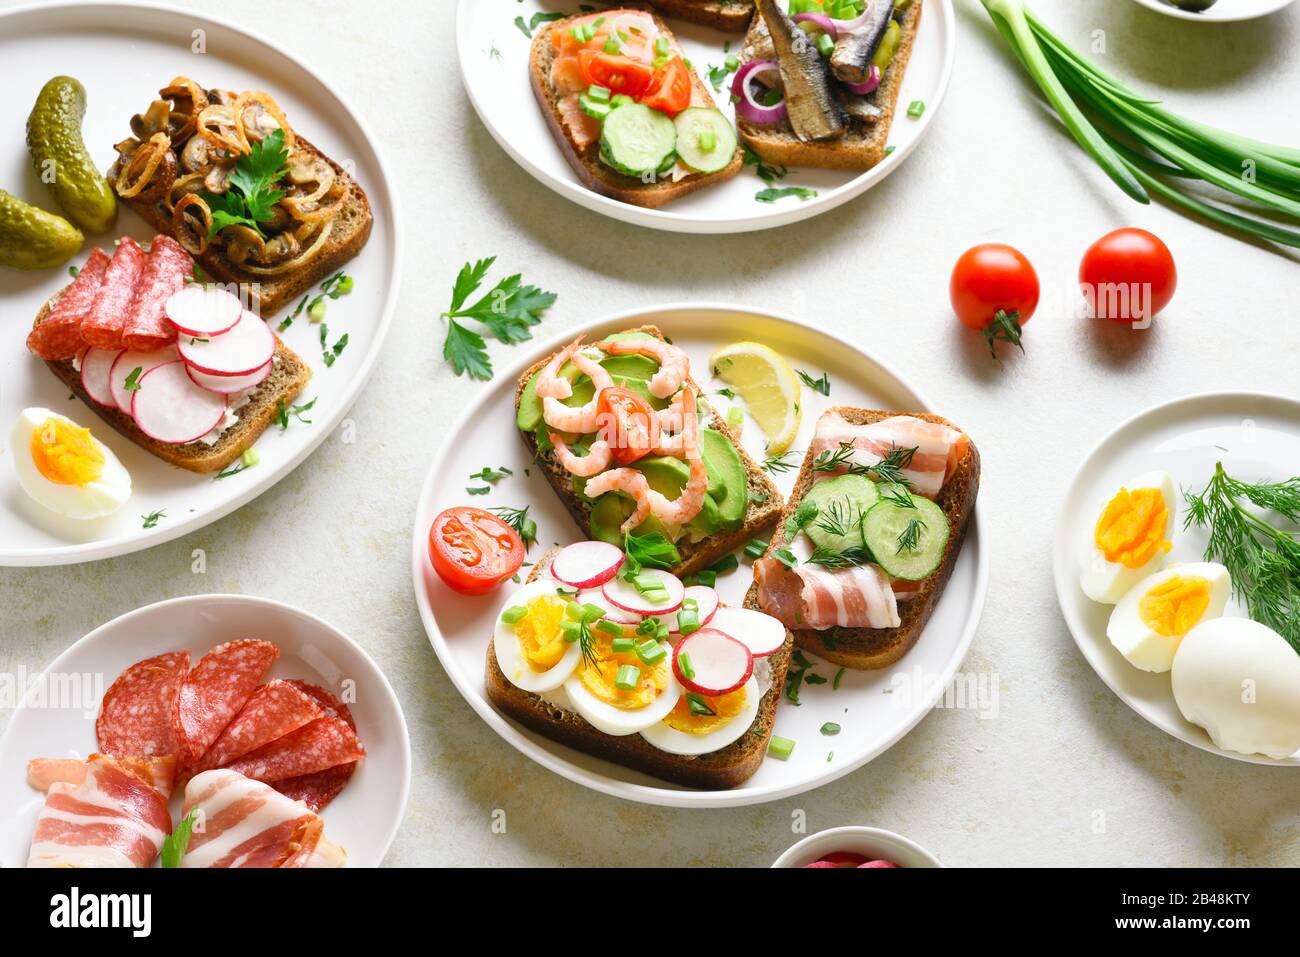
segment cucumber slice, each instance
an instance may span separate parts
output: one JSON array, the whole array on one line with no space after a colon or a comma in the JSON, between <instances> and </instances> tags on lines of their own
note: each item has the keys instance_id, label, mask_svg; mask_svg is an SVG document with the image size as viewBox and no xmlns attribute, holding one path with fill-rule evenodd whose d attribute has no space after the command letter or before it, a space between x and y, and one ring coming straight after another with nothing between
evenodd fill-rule
<instances>
[{"instance_id":1,"label":"cucumber slice","mask_svg":"<svg viewBox=\"0 0 1300 957\"><path fill-rule=\"evenodd\" d=\"M817 507L817 516L805 524L803 530L815 547L840 556L851 549L861 549L864 544L861 529L863 516L875 507L881 496L876 484L866 477L858 475L843 475L817 482L807 492L801 504L810 503Z\"/></svg>"},{"instance_id":2,"label":"cucumber slice","mask_svg":"<svg viewBox=\"0 0 1300 957\"><path fill-rule=\"evenodd\" d=\"M678 157L685 166L698 173L714 173L725 169L733 159L737 144L736 134L731 124L721 112L714 108L692 107L680 112L674 121L676 129Z\"/></svg>"},{"instance_id":3,"label":"cucumber slice","mask_svg":"<svg viewBox=\"0 0 1300 957\"><path fill-rule=\"evenodd\" d=\"M677 138L676 129L672 120L665 114L639 103L632 103L611 109L604 121L601 138L601 157L609 166L626 175L638 177L652 176L670 167L674 161Z\"/></svg>"},{"instance_id":4,"label":"cucumber slice","mask_svg":"<svg viewBox=\"0 0 1300 957\"><path fill-rule=\"evenodd\" d=\"M949 521L941 508L929 500L905 492L913 507L905 507L888 497L882 498L866 515L862 524L863 539L875 560L885 572L895 578L913 581L925 579L934 573L941 563L950 535Z\"/></svg>"}]
</instances>

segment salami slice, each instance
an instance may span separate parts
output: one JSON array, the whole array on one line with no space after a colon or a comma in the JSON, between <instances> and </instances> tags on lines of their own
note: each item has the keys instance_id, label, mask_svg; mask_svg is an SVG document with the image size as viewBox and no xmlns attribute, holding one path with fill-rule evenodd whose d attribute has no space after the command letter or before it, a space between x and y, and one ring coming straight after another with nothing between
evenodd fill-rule
<instances>
[{"instance_id":1,"label":"salami slice","mask_svg":"<svg viewBox=\"0 0 1300 957\"><path fill-rule=\"evenodd\" d=\"M193 261L187 251L171 238L160 234L153 240L142 271L134 300L124 324L123 341L126 348L144 351L154 351L165 347L176 339L176 329L165 317L164 307L168 299L184 285L185 277L193 273Z\"/></svg>"},{"instance_id":2,"label":"salami slice","mask_svg":"<svg viewBox=\"0 0 1300 957\"><path fill-rule=\"evenodd\" d=\"M81 321L89 310L104 279L110 260L102 250L95 248L74 280L61 292L43 321L33 327L27 338L27 348L46 361L59 361L74 357L86 344L81 331Z\"/></svg>"},{"instance_id":3,"label":"salami slice","mask_svg":"<svg viewBox=\"0 0 1300 957\"><path fill-rule=\"evenodd\" d=\"M354 731L343 718L327 715L227 765L228 769L240 772L247 777L268 783L299 777L359 760L366 754Z\"/></svg>"},{"instance_id":4,"label":"salami slice","mask_svg":"<svg viewBox=\"0 0 1300 957\"><path fill-rule=\"evenodd\" d=\"M200 761L199 770L219 768L325 715L325 711L318 705L315 699L287 681L276 679L258 688L242 709L221 734Z\"/></svg>"},{"instance_id":5,"label":"salami slice","mask_svg":"<svg viewBox=\"0 0 1300 957\"><path fill-rule=\"evenodd\" d=\"M355 761L310 774L274 782L271 787L293 800L302 801L313 811L318 813L343 791L358 766Z\"/></svg>"},{"instance_id":6,"label":"salami slice","mask_svg":"<svg viewBox=\"0 0 1300 957\"><path fill-rule=\"evenodd\" d=\"M348 706L329 690L300 679L288 679L287 682L306 694L314 698L318 705L328 714L341 718L346 721L355 733L357 725Z\"/></svg>"},{"instance_id":7,"label":"salami slice","mask_svg":"<svg viewBox=\"0 0 1300 957\"><path fill-rule=\"evenodd\" d=\"M81 332L87 343L98 348L113 350L122 350L124 326L138 287L146 256L140 246L131 238L123 236L105 273L103 282L81 324Z\"/></svg>"},{"instance_id":8,"label":"salami slice","mask_svg":"<svg viewBox=\"0 0 1300 957\"><path fill-rule=\"evenodd\" d=\"M219 645L204 655L184 679L175 703L174 720L182 765L188 767L195 765L245 705L278 655L278 649L271 643L253 639L241 639Z\"/></svg>"},{"instance_id":9,"label":"salami slice","mask_svg":"<svg viewBox=\"0 0 1300 957\"><path fill-rule=\"evenodd\" d=\"M190 656L188 652L171 652L136 663L119 676L105 694L96 723L96 735L100 751L116 758L159 758L179 753L172 717L181 684L189 670Z\"/></svg>"}]
</instances>

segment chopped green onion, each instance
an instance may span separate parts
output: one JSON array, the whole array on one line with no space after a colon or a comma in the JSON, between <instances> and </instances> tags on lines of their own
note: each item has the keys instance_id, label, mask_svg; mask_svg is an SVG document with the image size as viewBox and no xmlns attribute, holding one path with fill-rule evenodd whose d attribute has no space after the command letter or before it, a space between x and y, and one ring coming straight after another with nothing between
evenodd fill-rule
<instances>
[{"instance_id":1,"label":"chopped green onion","mask_svg":"<svg viewBox=\"0 0 1300 957\"><path fill-rule=\"evenodd\" d=\"M716 715L716 711L710 706L704 696L696 693L687 693L686 698L689 710L691 714L701 716L711 716Z\"/></svg>"},{"instance_id":2,"label":"chopped green onion","mask_svg":"<svg viewBox=\"0 0 1300 957\"><path fill-rule=\"evenodd\" d=\"M666 37L660 36L655 40L655 52L658 57L667 57L671 51L670 45Z\"/></svg>"},{"instance_id":3,"label":"chopped green onion","mask_svg":"<svg viewBox=\"0 0 1300 957\"><path fill-rule=\"evenodd\" d=\"M642 662L647 665L653 665L666 657L667 652L659 642L653 639L648 639L635 647L636 653Z\"/></svg>"},{"instance_id":4,"label":"chopped green onion","mask_svg":"<svg viewBox=\"0 0 1300 957\"><path fill-rule=\"evenodd\" d=\"M816 41L816 45L818 50L823 56L828 57L834 52L835 42L827 33L820 33Z\"/></svg>"},{"instance_id":5,"label":"chopped green onion","mask_svg":"<svg viewBox=\"0 0 1300 957\"><path fill-rule=\"evenodd\" d=\"M820 731L823 735L831 736L836 735L840 732L841 728L839 724L832 722L826 722L821 726Z\"/></svg>"},{"instance_id":6,"label":"chopped green onion","mask_svg":"<svg viewBox=\"0 0 1300 957\"><path fill-rule=\"evenodd\" d=\"M796 742L793 740L778 736L774 736L770 739L768 751L771 755L782 760L787 760L795 748Z\"/></svg>"},{"instance_id":7,"label":"chopped green onion","mask_svg":"<svg viewBox=\"0 0 1300 957\"><path fill-rule=\"evenodd\" d=\"M735 72L738 70L740 63L739 58L734 54L728 54L724 60L724 65L728 72Z\"/></svg>"},{"instance_id":8,"label":"chopped green onion","mask_svg":"<svg viewBox=\"0 0 1300 957\"><path fill-rule=\"evenodd\" d=\"M641 672L639 668L629 664L620 666L616 675L615 682L616 689L625 690L634 690L638 687L641 677Z\"/></svg>"},{"instance_id":9,"label":"chopped green onion","mask_svg":"<svg viewBox=\"0 0 1300 957\"><path fill-rule=\"evenodd\" d=\"M735 405L727 409L726 419L728 426L734 430L738 430L743 428L744 420L744 411ZM710 151L715 147L711 146L706 151ZM711 138L713 134L708 134ZM703 133L700 138L703 139Z\"/></svg>"},{"instance_id":10,"label":"chopped green onion","mask_svg":"<svg viewBox=\"0 0 1300 957\"><path fill-rule=\"evenodd\" d=\"M691 663L690 657L688 653L679 653L676 660L679 669L683 677L689 680L693 679L696 673Z\"/></svg>"},{"instance_id":11,"label":"chopped green onion","mask_svg":"<svg viewBox=\"0 0 1300 957\"><path fill-rule=\"evenodd\" d=\"M622 626L615 622L606 619L602 619L596 623L596 627L600 630L612 635L617 636L621 636L623 631ZM616 636L615 643L619 640Z\"/></svg>"},{"instance_id":12,"label":"chopped green onion","mask_svg":"<svg viewBox=\"0 0 1300 957\"><path fill-rule=\"evenodd\" d=\"M583 622L585 615L584 606L576 601L566 603L565 612L565 617L569 620L575 622Z\"/></svg>"},{"instance_id":13,"label":"chopped green onion","mask_svg":"<svg viewBox=\"0 0 1300 957\"><path fill-rule=\"evenodd\" d=\"M684 636L700 630L701 626L699 618L698 611L683 609L678 614L678 632Z\"/></svg>"},{"instance_id":14,"label":"chopped green onion","mask_svg":"<svg viewBox=\"0 0 1300 957\"><path fill-rule=\"evenodd\" d=\"M748 544L744 550L745 556L752 560L756 560L761 559L766 552L770 542L765 542L760 539L754 539Z\"/></svg>"},{"instance_id":15,"label":"chopped green onion","mask_svg":"<svg viewBox=\"0 0 1300 957\"><path fill-rule=\"evenodd\" d=\"M611 643L612 649L615 653L622 654L633 653L636 649L637 644L634 638L626 637L614 638Z\"/></svg>"},{"instance_id":16,"label":"chopped green onion","mask_svg":"<svg viewBox=\"0 0 1300 957\"><path fill-rule=\"evenodd\" d=\"M918 118L924 113L925 107L925 103L920 100L914 100L909 105L907 111L907 115L912 118Z\"/></svg>"},{"instance_id":17,"label":"chopped green onion","mask_svg":"<svg viewBox=\"0 0 1300 957\"><path fill-rule=\"evenodd\" d=\"M733 553L729 553L707 568L716 574L722 574L739 568L739 561Z\"/></svg>"},{"instance_id":18,"label":"chopped green onion","mask_svg":"<svg viewBox=\"0 0 1300 957\"><path fill-rule=\"evenodd\" d=\"M717 578L717 572L711 569L700 569L691 579L692 584L704 585L710 587L715 587Z\"/></svg>"},{"instance_id":19,"label":"chopped green onion","mask_svg":"<svg viewBox=\"0 0 1300 957\"><path fill-rule=\"evenodd\" d=\"M253 448L248 448L242 454L241 458L245 467L251 467L257 465L260 461L260 454Z\"/></svg>"},{"instance_id":20,"label":"chopped green onion","mask_svg":"<svg viewBox=\"0 0 1300 957\"><path fill-rule=\"evenodd\" d=\"M564 620L559 623L559 628L565 641L571 643L577 642L580 640L583 628L580 622Z\"/></svg>"},{"instance_id":21,"label":"chopped green onion","mask_svg":"<svg viewBox=\"0 0 1300 957\"><path fill-rule=\"evenodd\" d=\"M594 604L588 603L581 605L582 613L582 620L586 623L593 623L603 618L605 614L605 609Z\"/></svg>"},{"instance_id":22,"label":"chopped green onion","mask_svg":"<svg viewBox=\"0 0 1300 957\"><path fill-rule=\"evenodd\" d=\"M511 606L504 610L501 615L502 622L508 625L513 625L527 615L528 611L526 607L522 606Z\"/></svg>"}]
</instances>

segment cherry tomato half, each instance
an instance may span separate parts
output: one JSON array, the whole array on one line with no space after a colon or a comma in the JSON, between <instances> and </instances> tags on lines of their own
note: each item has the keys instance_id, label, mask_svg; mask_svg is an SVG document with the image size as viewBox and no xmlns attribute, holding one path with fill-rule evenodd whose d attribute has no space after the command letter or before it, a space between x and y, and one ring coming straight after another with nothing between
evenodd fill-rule
<instances>
[{"instance_id":1,"label":"cherry tomato half","mask_svg":"<svg viewBox=\"0 0 1300 957\"><path fill-rule=\"evenodd\" d=\"M675 116L690 106L692 95L692 84L690 72L680 56L673 59L655 73L647 91L641 101L644 105L661 111L670 116Z\"/></svg>"},{"instance_id":2,"label":"cherry tomato half","mask_svg":"<svg viewBox=\"0 0 1300 957\"><path fill-rule=\"evenodd\" d=\"M1080 287L1094 317L1120 322L1146 324L1166 307L1173 297L1177 284L1177 270L1170 250L1156 235L1138 228L1122 228L1109 233L1090 246L1082 258L1079 273Z\"/></svg>"},{"instance_id":3,"label":"cherry tomato half","mask_svg":"<svg viewBox=\"0 0 1300 957\"><path fill-rule=\"evenodd\" d=\"M579 56L583 77L588 84L606 87L614 94L622 94L639 99L650 86L654 74L650 65L641 61L617 54L609 54L597 49L584 49Z\"/></svg>"},{"instance_id":4,"label":"cherry tomato half","mask_svg":"<svg viewBox=\"0 0 1300 957\"><path fill-rule=\"evenodd\" d=\"M429 536L429 554L435 570L443 581L454 590L466 595L478 595L486 593L517 572L524 560L525 550L522 540L515 530L491 512L476 507L460 506L445 510L436 517L431 526Z\"/></svg>"},{"instance_id":5,"label":"cherry tomato half","mask_svg":"<svg viewBox=\"0 0 1300 957\"><path fill-rule=\"evenodd\" d=\"M950 282L950 298L953 310L964 325L981 333L989 344L990 352L997 358L994 343L998 341L1010 342L1022 350L1020 328L1032 317L1038 305L1040 294L1039 280L1033 267L1023 254L1007 244L990 243L975 246L963 253L954 266Z\"/></svg>"},{"instance_id":6,"label":"cherry tomato half","mask_svg":"<svg viewBox=\"0 0 1300 957\"><path fill-rule=\"evenodd\" d=\"M614 459L621 465L628 465L648 455L654 444L654 434L655 410L643 397L627 389L611 387L602 390L598 398L598 413L600 420L600 436L609 444Z\"/></svg>"}]
</instances>

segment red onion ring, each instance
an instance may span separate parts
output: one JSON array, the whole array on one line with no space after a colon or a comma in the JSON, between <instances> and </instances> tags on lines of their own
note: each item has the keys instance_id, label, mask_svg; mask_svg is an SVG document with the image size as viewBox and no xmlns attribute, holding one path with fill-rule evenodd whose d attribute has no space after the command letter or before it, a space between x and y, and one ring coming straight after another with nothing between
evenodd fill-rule
<instances>
[{"instance_id":1,"label":"red onion ring","mask_svg":"<svg viewBox=\"0 0 1300 957\"><path fill-rule=\"evenodd\" d=\"M815 24L819 29L833 40L838 39L838 29L835 21L825 14L821 13L808 12L797 14L793 17L793 22L800 24L807 22Z\"/></svg>"},{"instance_id":2,"label":"red onion ring","mask_svg":"<svg viewBox=\"0 0 1300 957\"><path fill-rule=\"evenodd\" d=\"M882 75L880 70L876 63L871 63L867 80L860 84L845 83L844 86L851 93L858 95L867 95L877 89L881 81Z\"/></svg>"},{"instance_id":3,"label":"red onion ring","mask_svg":"<svg viewBox=\"0 0 1300 957\"><path fill-rule=\"evenodd\" d=\"M731 88L731 93L736 99L736 110L738 115L749 122L759 125L772 125L783 121L788 115L787 106L784 101L774 106L767 106L754 100L749 80L756 74L772 71L780 72L776 60L753 60L743 65L735 75Z\"/></svg>"}]
</instances>

